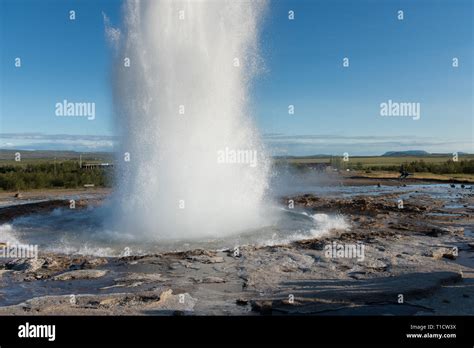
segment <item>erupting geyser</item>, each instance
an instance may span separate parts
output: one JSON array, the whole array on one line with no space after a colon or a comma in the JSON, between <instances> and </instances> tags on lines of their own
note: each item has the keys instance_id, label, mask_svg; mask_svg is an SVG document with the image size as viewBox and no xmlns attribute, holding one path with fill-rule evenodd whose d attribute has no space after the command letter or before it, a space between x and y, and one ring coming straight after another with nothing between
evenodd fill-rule
<instances>
[{"instance_id":1,"label":"erupting geyser","mask_svg":"<svg viewBox=\"0 0 474 348\"><path fill-rule=\"evenodd\" d=\"M114 220L118 228L129 233L160 239L217 237L261 226L263 222L263 199L266 192L269 164L248 108L250 83L259 70L258 41L258 28L266 3L259 1L129 1L125 7L125 27L118 40L118 61L115 76L115 101L122 140L118 160L118 186L114 198Z\"/></svg>"}]
</instances>

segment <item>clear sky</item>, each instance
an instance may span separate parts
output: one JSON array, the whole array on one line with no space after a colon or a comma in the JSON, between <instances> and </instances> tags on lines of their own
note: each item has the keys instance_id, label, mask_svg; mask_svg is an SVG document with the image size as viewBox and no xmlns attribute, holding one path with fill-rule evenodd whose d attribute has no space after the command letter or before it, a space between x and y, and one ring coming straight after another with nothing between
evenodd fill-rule
<instances>
[{"instance_id":1,"label":"clear sky","mask_svg":"<svg viewBox=\"0 0 474 348\"><path fill-rule=\"evenodd\" d=\"M279 0L269 2L269 9L263 21L260 44L266 71L258 77L253 88L253 108L257 124L273 153L303 155L327 153L380 154L386 151L419 149L434 152L473 151L473 4L471 0ZM0 148L45 149L110 150L114 139L110 73L111 51L104 34L104 12L115 26L120 26L122 1L116 0L0 0L0 79ZM63 99L96 102L96 116L93 122L83 118L55 118L55 104ZM380 116L380 104L389 100L420 103L420 119ZM76 21L69 21L70 9L76 10ZM397 10L404 10L404 21L397 20ZM15 68L15 57L21 57L22 68ZM288 115L289 104L295 105L295 115ZM343 68L343 57L349 57L349 68ZM452 67L453 57L459 58L459 68ZM289 10L294 10L295 20L288 20Z\"/></svg>"}]
</instances>

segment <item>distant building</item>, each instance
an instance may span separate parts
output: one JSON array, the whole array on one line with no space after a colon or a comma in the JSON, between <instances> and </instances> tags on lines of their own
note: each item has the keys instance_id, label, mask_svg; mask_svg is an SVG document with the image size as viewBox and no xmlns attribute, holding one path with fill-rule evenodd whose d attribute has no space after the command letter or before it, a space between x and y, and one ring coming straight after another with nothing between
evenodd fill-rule
<instances>
[{"instance_id":1,"label":"distant building","mask_svg":"<svg viewBox=\"0 0 474 348\"><path fill-rule=\"evenodd\" d=\"M81 168L84 169L102 168L112 168L114 167L113 163L83 163L85 164L81 164Z\"/></svg>"}]
</instances>

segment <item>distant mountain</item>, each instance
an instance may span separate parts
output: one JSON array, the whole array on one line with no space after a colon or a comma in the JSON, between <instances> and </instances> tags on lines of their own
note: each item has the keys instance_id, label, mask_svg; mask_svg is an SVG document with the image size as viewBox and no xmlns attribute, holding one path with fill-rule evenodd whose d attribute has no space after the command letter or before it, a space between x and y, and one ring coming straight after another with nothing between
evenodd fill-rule
<instances>
[{"instance_id":1,"label":"distant mountain","mask_svg":"<svg viewBox=\"0 0 474 348\"><path fill-rule=\"evenodd\" d=\"M381 156L384 157L398 157L417 156L428 156L431 154L427 152L422 150L410 150L408 151L392 151L386 152Z\"/></svg>"}]
</instances>

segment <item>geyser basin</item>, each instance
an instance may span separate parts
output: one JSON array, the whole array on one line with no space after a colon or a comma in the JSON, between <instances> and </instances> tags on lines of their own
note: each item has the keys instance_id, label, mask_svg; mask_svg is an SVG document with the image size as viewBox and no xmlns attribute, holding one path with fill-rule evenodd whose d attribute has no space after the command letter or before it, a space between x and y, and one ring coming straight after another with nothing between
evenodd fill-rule
<instances>
[{"instance_id":1,"label":"geyser basin","mask_svg":"<svg viewBox=\"0 0 474 348\"><path fill-rule=\"evenodd\" d=\"M122 141L117 161L117 190L113 198L113 207L106 225L125 234L133 233L146 239L157 237L163 240L219 238L267 226L269 213L263 203L268 187L268 159L252 119L252 113L248 106L250 86L260 67L258 52L258 28L266 3L261 1L242 2L230 1L156 1L128 2L124 10L125 24L118 41L114 41L117 51L114 87L117 119Z\"/></svg>"},{"instance_id":2,"label":"geyser basin","mask_svg":"<svg viewBox=\"0 0 474 348\"><path fill-rule=\"evenodd\" d=\"M158 235L145 237L132 229L128 233L114 231L103 225L100 208L79 210L57 209L49 214L36 214L15 219L11 223L0 225L0 240L12 244L36 244L42 252L55 252L59 253L104 256L137 255L167 251L190 250L198 248L211 249L230 249L243 245L263 245L284 244L297 240L319 237L329 233L331 229L345 229L349 226L341 216L321 214L312 214L302 211L287 210L279 209L278 218L269 226L245 230L239 233L216 238L200 238L196 239L180 238L161 240Z\"/></svg>"}]
</instances>

